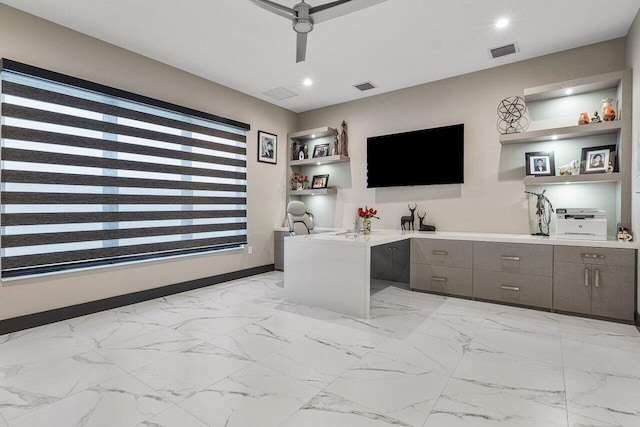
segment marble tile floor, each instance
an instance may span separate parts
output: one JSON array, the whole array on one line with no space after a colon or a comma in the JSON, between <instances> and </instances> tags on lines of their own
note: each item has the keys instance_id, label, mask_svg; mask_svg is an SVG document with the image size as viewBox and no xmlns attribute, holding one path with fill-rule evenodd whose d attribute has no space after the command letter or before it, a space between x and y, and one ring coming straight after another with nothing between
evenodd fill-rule
<instances>
[{"instance_id":1,"label":"marble tile floor","mask_svg":"<svg viewBox=\"0 0 640 427\"><path fill-rule=\"evenodd\" d=\"M283 272L272 272L10 334L0 336L0 427L143 426L357 427L398 426L431 427L484 426L534 427L543 426L640 426L640 334L634 326L409 291L384 282L375 282L372 291L372 318L363 320L283 301Z\"/></svg>"}]
</instances>

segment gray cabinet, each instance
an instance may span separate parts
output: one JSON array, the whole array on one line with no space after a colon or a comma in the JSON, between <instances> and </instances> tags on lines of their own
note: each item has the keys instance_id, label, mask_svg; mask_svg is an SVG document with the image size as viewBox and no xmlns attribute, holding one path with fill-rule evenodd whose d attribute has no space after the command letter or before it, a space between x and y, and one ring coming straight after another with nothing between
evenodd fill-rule
<instances>
[{"instance_id":1,"label":"gray cabinet","mask_svg":"<svg viewBox=\"0 0 640 427\"><path fill-rule=\"evenodd\" d=\"M473 242L473 297L492 301L551 309L553 292L553 246L486 242Z\"/></svg>"},{"instance_id":2,"label":"gray cabinet","mask_svg":"<svg viewBox=\"0 0 640 427\"><path fill-rule=\"evenodd\" d=\"M552 276L553 272L553 247L546 245L511 243L474 242L473 265L475 269L527 275Z\"/></svg>"},{"instance_id":3,"label":"gray cabinet","mask_svg":"<svg viewBox=\"0 0 640 427\"><path fill-rule=\"evenodd\" d=\"M411 264L410 285L411 289L465 297L472 297L472 279L473 275L472 264L472 242L451 240L411 239Z\"/></svg>"},{"instance_id":4,"label":"gray cabinet","mask_svg":"<svg viewBox=\"0 0 640 427\"><path fill-rule=\"evenodd\" d=\"M274 231L274 266L275 270L284 271L284 238L289 235L289 231Z\"/></svg>"},{"instance_id":5,"label":"gray cabinet","mask_svg":"<svg viewBox=\"0 0 640 427\"><path fill-rule=\"evenodd\" d=\"M473 295L475 298L499 302L535 307L546 308L550 309L552 305L553 285L553 281L552 277L520 274L474 270L473 289Z\"/></svg>"},{"instance_id":6,"label":"gray cabinet","mask_svg":"<svg viewBox=\"0 0 640 427\"><path fill-rule=\"evenodd\" d=\"M371 264L370 277L376 279L407 283L409 283L410 273L410 243L408 239L388 244L371 247Z\"/></svg>"},{"instance_id":7,"label":"gray cabinet","mask_svg":"<svg viewBox=\"0 0 640 427\"><path fill-rule=\"evenodd\" d=\"M554 260L554 281L553 310L584 314L630 321L634 320L635 302L635 249L613 249L582 247L572 247L556 246Z\"/></svg>"}]
</instances>

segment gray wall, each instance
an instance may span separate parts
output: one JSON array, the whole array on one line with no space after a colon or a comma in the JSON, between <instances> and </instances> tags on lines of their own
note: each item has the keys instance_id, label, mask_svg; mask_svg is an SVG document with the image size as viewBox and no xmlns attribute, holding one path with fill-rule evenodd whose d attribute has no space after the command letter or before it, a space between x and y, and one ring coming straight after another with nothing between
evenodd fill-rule
<instances>
[{"instance_id":1,"label":"gray wall","mask_svg":"<svg viewBox=\"0 0 640 427\"><path fill-rule=\"evenodd\" d=\"M524 88L625 69L625 39L622 38L516 63L379 95L360 100L302 113L299 130L326 126L338 126L343 119L348 123L351 161L347 172L335 167L338 177L351 177L339 190L335 200L319 197L307 198L319 226L346 226L352 223L357 207L367 205L378 209L381 220L374 220L373 227L399 229L401 216L409 214L407 203L417 203L419 211L427 213L426 221L443 231L529 233L533 231L532 208L524 192L525 159L524 152L555 148L553 143L502 146L498 141L499 133L496 128L498 102L509 96L522 95ZM447 125L465 123L465 183L461 185L426 186L384 189L366 189L366 137ZM548 193L554 207L591 207L606 209L610 215L611 231L615 225L615 184L598 184L587 188L593 196L585 206L584 198L575 197L585 186L548 186ZM592 111L600 108L599 98ZM574 119L577 125L578 110Z\"/></svg>"},{"instance_id":2,"label":"gray wall","mask_svg":"<svg viewBox=\"0 0 640 427\"><path fill-rule=\"evenodd\" d=\"M247 249L229 251L112 267L58 274L37 278L3 281L0 286L0 319L4 319L89 301L273 263L273 228L282 224L285 199L286 159L286 134L297 127L297 114L187 73L0 4L0 56L200 110L250 124L252 129L248 136L248 241L254 252L249 256ZM257 130L262 130L277 134L279 138L278 162L276 166L257 162Z\"/></svg>"}]
</instances>

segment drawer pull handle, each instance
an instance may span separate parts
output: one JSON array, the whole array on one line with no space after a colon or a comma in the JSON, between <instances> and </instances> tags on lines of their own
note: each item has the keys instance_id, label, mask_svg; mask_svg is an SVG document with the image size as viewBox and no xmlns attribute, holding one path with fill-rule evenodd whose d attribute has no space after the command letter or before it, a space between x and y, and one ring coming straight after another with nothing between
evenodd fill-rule
<instances>
[{"instance_id":1,"label":"drawer pull handle","mask_svg":"<svg viewBox=\"0 0 640 427\"><path fill-rule=\"evenodd\" d=\"M584 273L584 283L585 287L588 287L589 285L589 269L587 268L585 268Z\"/></svg>"},{"instance_id":2,"label":"drawer pull handle","mask_svg":"<svg viewBox=\"0 0 640 427\"><path fill-rule=\"evenodd\" d=\"M595 269L594 273L594 284L595 288L599 288L600 275L600 271L599 269Z\"/></svg>"},{"instance_id":3,"label":"drawer pull handle","mask_svg":"<svg viewBox=\"0 0 640 427\"><path fill-rule=\"evenodd\" d=\"M441 282L447 282L447 278L437 277L432 277L432 281Z\"/></svg>"},{"instance_id":4,"label":"drawer pull handle","mask_svg":"<svg viewBox=\"0 0 640 427\"><path fill-rule=\"evenodd\" d=\"M518 256L502 256L501 259L503 260L516 261L520 261L520 257Z\"/></svg>"},{"instance_id":5,"label":"drawer pull handle","mask_svg":"<svg viewBox=\"0 0 640 427\"><path fill-rule=\"evenodd\" d=\"M597 259L604 259L605 257L604 255L594 254L590 254L584 253L586 254L582 254L582 257L586 258Z\"/></svg>"},{"instance_id":6,"label":"drawer pull handle","mask_svg":"<svg viewBox=\"0 0 640 427\"><path fill-rule=\"evenodd\" d=\"M520 291L520 288L515 286L501 285L500 287L505 290L516 291Z\"/></svg>"},{"instance_id":7,"label":"drawer pull handle","mask_svg":"<svg viewBox=\"0 0 640 427\"><path fill-rule=\"evenodd\" d=\"M434 250L433 249L432 254L437 255L444 255L444 256L448 255L448 252L446 251Z\"/></svg>"}]
</instances>

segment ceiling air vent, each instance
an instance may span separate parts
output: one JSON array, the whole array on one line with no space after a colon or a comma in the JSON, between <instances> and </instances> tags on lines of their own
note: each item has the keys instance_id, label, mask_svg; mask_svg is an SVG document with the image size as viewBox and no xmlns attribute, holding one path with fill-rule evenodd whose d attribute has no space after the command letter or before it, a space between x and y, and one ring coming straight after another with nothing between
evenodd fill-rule
<instances>
[{"instance_id":1,"label":"ceiling air vent","mask_svg":"<svg viewBox=\"0 0 640 427\"><path fill-rule=\"evenodd\" d=\"M376 87L373 83L369 82L364 82L366 83L357 84L353 86L355 87L361 91L365 91L376 88Z\"/></svg>"},{"instance_id":2,"label":"ceiling air vent","mask_svg":"<svg viewBox=\"0 0 640 427\"><path fill-rule=\"evenodd\" d=\"M512 43L507 45L490 49L490 53L492 58L494 59L508 55L518 52L518 48L517 43Z\"/></svg>"},{"instance_id":3,"label":"ceiling air vent","mask_svg":"<svg viewBox=\"0 0 640 427\"><path fill-rule=\"evenodd\" d=\"M281 101L285 99L286 99L297 96L298 94L283 87L279 87L262 93L265 95L276 100Z\"/></svg>"}]
</instances>

